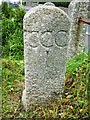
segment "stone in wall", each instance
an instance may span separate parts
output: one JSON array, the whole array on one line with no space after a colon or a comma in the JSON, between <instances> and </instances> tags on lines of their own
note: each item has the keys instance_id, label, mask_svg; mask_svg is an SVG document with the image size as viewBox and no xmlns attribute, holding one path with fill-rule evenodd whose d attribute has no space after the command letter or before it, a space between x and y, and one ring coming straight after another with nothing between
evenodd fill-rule
<instances>
[{"instance_id":1,"label":"stone in wall","mask_svg":"<svg viewBox=\"0 0 90 120\"><path fill-rule=\"evenodd\" d=\"M85 39L86 29L86 25L82 23L79 22L79 20L80 18L85 19L87 20L88 16L88 2L77 2L77 0L75 0L71 1L71 2L68 9L69 9L68 14L70 18L70 24L71 22L70 26L69 37L70 39L68 49L68 57L72 57L78 53L83 52L85 48Z\"/></svg>"},{"instance_id":2,"label":"stone in wall","mask_svg":"<svg viewBox=\"0 0 90 120\"><path fill-rule=\"evenodd\" d=\"M68 37L69 33L68 33L70 26L69 18L68 17L66 13L60 9L52 5L51 6L47 6L47 4L44 5L35 7L31 9L26 14L24 18L24 51L25 71L25 89L23 92L22 100L25 108L26 110L31 109L32 106L34 105L43 104L56 99L62 97L62 95L64 84L65 69L66 65L66 61L68 42L69 41Z\"/></svg>"}]
</instances>

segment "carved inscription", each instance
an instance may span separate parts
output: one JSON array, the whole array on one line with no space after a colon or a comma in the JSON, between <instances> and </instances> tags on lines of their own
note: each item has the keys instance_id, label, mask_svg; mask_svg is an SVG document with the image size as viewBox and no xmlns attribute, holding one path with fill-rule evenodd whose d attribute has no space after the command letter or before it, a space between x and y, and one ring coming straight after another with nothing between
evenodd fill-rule
<instances>
[{"instance_id":1,"label":"carved inscription","mask_svg":"<svg viewBox=\"0 0 90 120\"><path fill-rule=\"evenodd\" d=\"M40 40L41 44L45 47L52 47L53 45L53 41L54 39L51 32L44 32L41 36Z\"/></svg>"},{"instance_id":2,"label":"carved inscription","mask_svg":"<svg viewBox=\"0 0 90 120\"><path fill-rule=\"evenodd\" d=\"M57 46L62 47L67 46L68 37L66 32L61 32L63 31L59 32L56 34L55 43Z\"/></svg>"},{"instance_id":3,"label":"carved inscription","mask_svg":"<svg viewBox=\"0 0 90 120\"><path fill-rule=\"evenodd\" d=\"M67 33L63 31L61 31L59 32L54 35L53 36L52 32L45 32L41 34L38 32L31 32L29 35L29 44L30 46L36 48L34 47L39 47L37 46L41 43L42 46L45 47L51 47L55 45L55 46L62 47L67 46L67 42L68 38Z\"/></svg>"},{"instance_id":4,"label":"carved inscription","mask_svg":"<svg viewBox=\"0 0 90 120\"><path fill-rule=\"evenodd\" d=\"M39 38L39 36L40 38L39 33L35 32L33 32L29 34L29 44L30 46L36 48L34 47L38 47L39 43L38 45Z\"/></svg>"}]
</instances>

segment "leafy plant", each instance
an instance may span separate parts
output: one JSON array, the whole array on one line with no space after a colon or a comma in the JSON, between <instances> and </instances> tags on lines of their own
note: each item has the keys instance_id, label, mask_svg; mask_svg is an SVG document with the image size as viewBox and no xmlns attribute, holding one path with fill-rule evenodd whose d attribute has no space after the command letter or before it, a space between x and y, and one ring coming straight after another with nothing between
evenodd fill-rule
<instances>
[{"instance_id":1,"label":"leafy plant","mask_svg":"<svg viewBox=\"0 0 90 120\"><path fill-rule=\"evenodd\" d=\"M3 49L2 47L3 51L3 57L8 57L12 58L10 57L14 58L14 55L16 59L23 59L23 18L26 12L25 9L18 7L20 8L14 9L13 10L12 6L8 6L7 3L3 3L2 6L2 41Z\"/></svg>"}]
</instances>

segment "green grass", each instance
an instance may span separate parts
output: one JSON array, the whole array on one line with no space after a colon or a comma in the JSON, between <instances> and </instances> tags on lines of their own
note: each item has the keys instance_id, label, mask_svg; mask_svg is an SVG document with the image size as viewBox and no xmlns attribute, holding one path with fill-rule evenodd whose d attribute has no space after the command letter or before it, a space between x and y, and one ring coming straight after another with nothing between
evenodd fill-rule
<instances>
[{"instance_id":1,"label":"green grass","mask_svg":"<svg viewBox=\"0 0 90 120\"><path fill-rule=\"evenodd\" d=\"M22 94L22 88L23 90L22 86L24 83L23 84L24 78L24 74L23 61L15 61L7 59L3 59L2 62L3 69L2 73L3 77L2 88L3 94L2 92L3 107L3 113L4 117L9 118L9 117L13 117L15 115L15 111L17 111L19 104L17 103L20 103L20 98Z\"/></svg>"},{"instance_id":2,"label":"green grass","mask_svg":"<svg viewBox=\"0 0 90 120\"><path fill-rule=\"evenodd\" d=\"M90 55L85 54L81 54L72 59L67 62L67 68L66 73L65 84L64 95L62 99L58 99L53 102L49 102L47 105L43 106L37 106L35 110L30 112L26 113L22 104L21 97L22 99L22 93L24 89L24 72L23 51L23 28L22 30L23 24L22 26L23 21L23 17L25 13L25 10L20 8L15 10L11 7L8 8L8 4L7 6L5 2L2 7L2 48L2 52L3 56L2 63L2 68L0 68L0 71L2 70L2 76L0 72L0 79L1 78L2 78L2 82L0 82L0 93L1 91L1 86L2 88L2 116L4 119L8 119L13 118L11 119L22 118L26 118L26 120L30 120L30 118L33 120L38 120L38 118L44 119L48 120L48 118L60 118L60 120L77 119L84 119L89 116L88 115L90 110L90 105L88 105L88 101L90 101L90 83L89 79L90 71ZM0 109L0 117L1 115L1 107ZM1 100L0 98L0 102L1 104ZM88 57L88 55L89 56L89 60Z\"/></svg>"},{"instance_id":3,"label":"green grass","mask_svg":"<svg viewBox=\"0 0 90 120\"><path fill-rule=\"evenodd\" d=\"M88 57L89 56L85 54L81 54L72 59L67 62L67 68L65 82L65 87L63 99L58 99L53 102L50 103L50 101L47 105L43 106L39 106L33 111L28 112L30 113L26 113L23 107L21 99L22 95L22 92L24 88L24 64L22 60L17 60L3 59L2 62L3 71L2 72L3 77L2 90L2 96L3 102L2 106L3 112L3 118L27 118L25 119L35 118L38 120L38 118L44 119L48 120L48 118L60 118L60 120L67 119L85 119L86 116L87 118L89 113L88 110L88 86L90 69L90 63Z\"/></svg>"}]
</instances>

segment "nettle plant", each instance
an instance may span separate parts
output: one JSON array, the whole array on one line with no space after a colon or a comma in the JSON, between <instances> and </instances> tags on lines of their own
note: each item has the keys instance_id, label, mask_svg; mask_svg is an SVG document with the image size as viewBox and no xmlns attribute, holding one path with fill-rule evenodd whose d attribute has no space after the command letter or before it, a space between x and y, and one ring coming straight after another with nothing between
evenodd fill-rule
<instances>
[{"instance_id":1,"label":"nettle plant","mask_svg":"<svg viewBox=\"0 0 90 120\"><path fill-rule=\"evenodd\" d=\"M2 37L3 53L3 57L9 57L7 56L11 57L9 56L13 57L12 56L16 58L16 59L20 59L23 58L23 18L26 12L24 8L21 8L19 7L15 9L11 6L8 6L6 2L3 2L1 7L2 9Z\"/></svg>"}]
</instances>

